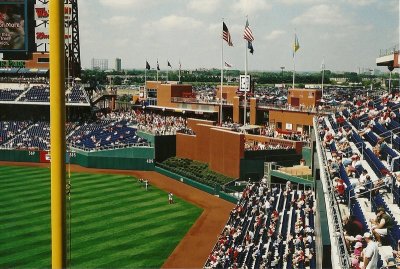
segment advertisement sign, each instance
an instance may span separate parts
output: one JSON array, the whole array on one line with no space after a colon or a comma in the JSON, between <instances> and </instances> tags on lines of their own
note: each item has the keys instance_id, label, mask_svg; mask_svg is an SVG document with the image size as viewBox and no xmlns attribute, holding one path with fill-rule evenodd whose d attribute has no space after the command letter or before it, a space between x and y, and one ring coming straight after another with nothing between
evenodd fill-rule
<instances>
[{"instance_id":1,"label":"advertisement sign","mask_svg":"<svg viewBox=\"0 0 400 269\"><path fill-rule=\"evenodd\" d=\"M27 50L27 9L26 0L10 0L4 1L0 1L0 52L15 51L23 51Z\"/></svg>"},{"instance_id":2,"label":"advertisement sign","mask_svg":"<svg viewBox=\"0 0 400 269\"><path fill-rule=\"evenodd\" d=\"M49 43L49 28L39 27L38 26L35 30L35 42L38 43ZM64 34L65 40L69 40L72 38L72 34L70 33L66 33Z\"/></svg>"},{"instance_id":3,"label":"advertisement sign","mask_svg":"<svg viewBox=\"0 0 400 269\"><path fill-rule=\"evenodd\" d=\"M246 75L240 75L240 91L244 92L244 91L246 92L250 90L250 75L244 76Z\"/></svg>"},{"instance_id":4,"label":"advertisement sign","mask_svg":"<svg viewBox=\"0 0 400 269\"><path fill-rule=\"evenodd\" d=\"M44 5L45 4L36 4L34 8L34 10L35 20L48 21L49 19L49 8L48 4ZM72 16L72 5L70 4L64 4L64 21L71 20Z\"/></svg>"}]
</instances>

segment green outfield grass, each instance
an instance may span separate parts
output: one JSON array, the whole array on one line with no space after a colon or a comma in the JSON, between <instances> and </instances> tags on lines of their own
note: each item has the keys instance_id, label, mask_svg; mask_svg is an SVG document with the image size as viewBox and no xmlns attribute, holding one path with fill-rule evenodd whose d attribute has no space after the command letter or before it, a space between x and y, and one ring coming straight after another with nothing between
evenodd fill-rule
<instances>
[{"instance_id":1,"label":"green outfield grass","mask_svg":"<svg viewBox=\"0 0 400 269\"><path fill-rule=\"evenodd\" d=\"M167 258L201 213L202 209L175 197L176 203L172 205L168 204L167 193L151 186L147 192L135 178L121 175L90 174L84 173L72 173L71 180L72 184L71 201L71 238L72 246L71 263L73 268L127 268L160 267ZM0 268L47 268L51 266L50 227L50 169L39 168L0 166Z\"/></svg>"}]
</instances>

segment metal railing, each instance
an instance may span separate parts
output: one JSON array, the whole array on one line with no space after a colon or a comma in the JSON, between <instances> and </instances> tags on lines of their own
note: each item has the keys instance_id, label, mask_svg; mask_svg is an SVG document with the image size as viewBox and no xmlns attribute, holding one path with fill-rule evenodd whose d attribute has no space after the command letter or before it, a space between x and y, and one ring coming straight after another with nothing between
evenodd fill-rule
<instances>
[{"instance_id":1,"label":"metal railing","mask_svg":"<svg viewBox=\"0 0 400 269\"><path fill-rule=\"evenodd\" d=\"M396 44L396 45L386 49L380 49L379 57L381 57L393 54L396 52L399 52L399 44Z\"/></svg>"},{"instance_id":2,"label":"metal railing","mask_svg":"<svg viewBox=\"0 0 400 269\"><path fill-rule=\"evenodd\" d=\"M184 103L189 103L204 104L217 105L221 105L221 101L217 100L211 100L203 99L191 98L175 97L171 97L171 102ZM226 101L228 100L222 100L222 104L225 105L231 105L233 104Z\"/></svg>"},{"instance_id":3,"label":"metal railing","mask_svg":"<svg viewBox=\"0 0 400 269\"><path fill-rule=\"evenodd\" d=\"M329 227L333 226L334 231L330 231L330 235L332 246L332 254L336 253L339 259L339 265L334 259L334 255L331 256L332 260L332 266L335 268L351 268L351 263L349 257L350 257L345 243L344 232L341 215L340 209L337 201L332 180L329 173L325 170L325 165L327 162L327 157L325 152L323 151L318 132L318 122L317 117L314 117L313 123L315 132L316 142L316 146L320 169L321 181L323 188L326 204L327 215L328 219ZM333 247L337 247L334 250Z\"/></svg>"},{"instance_id":4,"label":"metal railing","mask_svg":"<svg viewBox=\"0 0 400 269\"><path fill-rule=\"evenodd\" d=\"M111 146L112 145L103 146L94 148L90 148L83 146L77 145L73 143L70 144L70 147L74 149L77 149L90 152L106 150L111 150L125 148L145 147L151 147L151 144L147 142L141 142L139 143L131 143L115 145Z\"/></svg>"}]
</instances>

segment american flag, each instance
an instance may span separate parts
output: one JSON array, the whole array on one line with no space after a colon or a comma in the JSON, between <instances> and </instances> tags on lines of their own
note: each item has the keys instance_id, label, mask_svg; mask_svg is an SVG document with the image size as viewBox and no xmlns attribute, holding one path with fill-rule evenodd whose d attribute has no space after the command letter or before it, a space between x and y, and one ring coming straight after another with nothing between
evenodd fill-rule
<instances>
[{"instance_id":1,"label":"american flag","mask_svg":"<svg viewBox=\"0 0 400 269\"><path fill-rule=\"evenodd\" d=\"M232 39L231 41L231 36L227 27L225 23L223 21L223 39L227 42L229 46L233 46Z\"/></svg>"},{"instance_id":2,"label":"american flag","mask_svg":"<svg viewBox=\"0 0 400 269\"><path fill-rule=\"evenodd\" d=\"M254 37L252 32L250 28L249 29L249 24L247 19L246 22L246 23L244 31L244 39L245 39L249 42L250 42L254 41Z\"/></svg>"},{"instance_id":3,"label":"american flag","mask_svg":"<svg viewBox=\"0 0 400 269\"><path fill-rule=\"evenodd\" d=\"M229 68L233 66L232 65L226 62L225 63L225 67Z\"/></svg>"}]
</instances>

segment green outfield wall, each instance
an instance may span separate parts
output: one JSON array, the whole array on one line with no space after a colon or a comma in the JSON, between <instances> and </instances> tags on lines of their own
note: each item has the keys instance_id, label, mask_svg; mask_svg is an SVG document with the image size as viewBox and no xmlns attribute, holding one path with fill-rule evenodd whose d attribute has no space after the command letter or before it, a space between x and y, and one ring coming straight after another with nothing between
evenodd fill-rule
<instances>
[{"instance_id":1,"label":"green outfield wall","mask_svg":"<svg viewBox=\"0 0 400 269\"><path fill-rule=\"evenodd\" d=\"M75 149L70 153L66 153L66 163L77 164L85 167L92 168L116 169L131 170L154 170L154 161L155 155L153 147L133 147L131 148L125 148L108 150L94 151L91 152ZM28 162L39 163L44 163L49 162L51 155L46 151L11 150L0 150L0 161Z\"/></svg>"}]
</instances>

